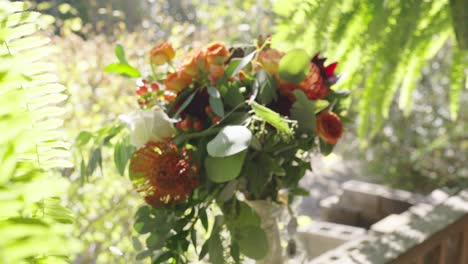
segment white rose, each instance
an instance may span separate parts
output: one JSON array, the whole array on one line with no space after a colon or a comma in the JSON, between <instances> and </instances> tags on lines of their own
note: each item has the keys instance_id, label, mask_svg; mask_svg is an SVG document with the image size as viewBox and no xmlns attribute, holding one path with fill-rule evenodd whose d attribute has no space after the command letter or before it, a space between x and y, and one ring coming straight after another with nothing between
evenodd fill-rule
<instances>
[{"instance_id":1,"label":"white rose","mask_svg":"<svg viewBox=\"0 0 468 264\"><path fill-rule=\"evenodd\" d=\"M175 130L172 121L165 112L161 109L157 108L152 110L138 110L138 111L128 115L121 115L120 118L123 121L129 126L131 132L130 135L131 144L138 148L143 147L147 142L151 141L158 142L171 137L175 134Z\"/></svg>"}]
</instances>

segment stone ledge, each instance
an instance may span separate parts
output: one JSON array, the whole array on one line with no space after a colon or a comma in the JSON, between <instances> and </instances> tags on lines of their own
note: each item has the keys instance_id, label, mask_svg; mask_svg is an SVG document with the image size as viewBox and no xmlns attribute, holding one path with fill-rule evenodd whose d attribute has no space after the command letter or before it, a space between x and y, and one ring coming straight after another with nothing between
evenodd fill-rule
<instances>
[{"instance_id":1,"label":"stone ledge","mask_svg":"<svg viewBox=\"0 0 468 264\"><path fill-rule=\"evenodd\" d=\"M462 191L439 204L434 206L421 217L410 211L404 212L412 216L411 220L405 224L395 228L393 232L385 234L374 234L367 238L357 241L348 242L334 250L328 252L308 263L319 264L355 263L366 264L375 264L391 262L401 255L415 246L422 243L433 235L455 223L463 218L468 216L468 189Z\"/></svg>"}]
</instances>

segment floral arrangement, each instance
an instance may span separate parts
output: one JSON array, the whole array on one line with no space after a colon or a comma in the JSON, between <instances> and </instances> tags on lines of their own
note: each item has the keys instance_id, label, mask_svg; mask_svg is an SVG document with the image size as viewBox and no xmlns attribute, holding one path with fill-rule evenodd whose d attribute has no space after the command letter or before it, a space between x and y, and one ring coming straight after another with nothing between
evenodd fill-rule
<instances>
[{"instance_id":1,"label":"floral arrangement","mask_svg":"<svg viewBox=\"0 0 468 264\"><path fill-rule=\"evenodd\" d=\"M160 263L172 259L172 263L188 263L190 257L185 253L191 248L202 260L208 253L211 263L224 263L228 258L237 263L244 257L260 260L265 258L271 247L268 235L262 227L262 220L252 202L260 200L275 204L290 205L295 196L309 194L297 184L310 167L309 152L316 150L328 155L343 133L341 101L349 93L330 89L338 79L334 73L337 62L324 66L325 58L320 58L318 54L312 57L300 48L285 53L271 48L270 39L259 38L256 45L229 49L222 43L216 42L190 52L175 63L176 52L168 42L164 42L151 49L150 56L151 74L144 79L138 79L136 92L139 111L120 117L129 127L130 142L135 148L129 160L129 177L147 203L137 211L135 227L140 234L149 233L143 255L152 257L153 263ZM122 51L117 48L116 53L121 63L108 66L107 71L131 74L135 69L128 65Z\"/></svg>"}]
</instances>

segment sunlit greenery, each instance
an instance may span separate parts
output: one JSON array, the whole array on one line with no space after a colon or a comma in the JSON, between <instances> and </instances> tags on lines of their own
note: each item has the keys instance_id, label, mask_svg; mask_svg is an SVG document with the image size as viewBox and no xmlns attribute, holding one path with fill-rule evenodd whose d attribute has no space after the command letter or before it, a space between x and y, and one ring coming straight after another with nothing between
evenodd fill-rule
<instances>
[{"instance_id":1,"label":"sunlit greenery","mask_svg":"<svg viewBox=\"0 0 468 264\"><path fill-rule=\"evenodd\" d=\"M89 155L91 145L74 141L81 131L95 132L137 106L134 96L135 81L104 72L104 67L114 61L114 47L121 43L133 65L148 72L143 66L148 59L147 52L159 41L168 39L181 51L219 39L230 45L243 44L261 34L272 34L275 46L286 51L294 47L304 47L311 53L320 50L322 55L329 57L327 62L340 61L338 71L344 75L339 87L353 90L353 96L349 103L349 116L357 116L358 122L346 125L346 138L337 146L345 159L358 159L362 165L362 173L376 175L375 180L408 190L429 191L438 186L464 187L467 183L468 123L468 87L467 22L463 0L405 1L339 0L256 0L136 1L116 0L29 1L30 9L49 15L42 17L32 12L20 13L25 7L23 3L0 2L0 90L0 263L56 263L71 261L75 263L150 263L143 253L146 237L137 234L133 228L135 211L142 203L127 177L120 176L114 166L110 148L102 146L101 163L88 178L81 172L88 168L79 161L93 159ZM42 29L48 23L52 24L45 33Z\"/></svg>"}]
</instances>

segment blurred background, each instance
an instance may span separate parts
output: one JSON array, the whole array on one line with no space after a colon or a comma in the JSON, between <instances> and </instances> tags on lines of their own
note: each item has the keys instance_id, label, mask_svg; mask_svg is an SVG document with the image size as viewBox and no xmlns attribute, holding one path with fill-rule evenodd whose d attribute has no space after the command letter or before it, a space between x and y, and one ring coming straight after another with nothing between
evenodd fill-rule
<instances>
[{"instance_id":1,"label":"blurred background","mask_svg":"<svg viewBox=\"0 0 468 264\"><path fill-rule=\"evenodd\" d=\"M335 89L350 89L353 95L348 102L349 121L346 125L344 138L338 143L334 153L326 157L314 156L312 167L316 169L304 179L304 185L318 192L331 188L329 181L339 182L343 179L358 178L416 192L426 193L440 186L468 186L468 119L467 60L466 19L458 15L455 7L464 1L435 0L431 1L409 0L374 1L370 0L311 0L307 1L289 0L174 0L170 1L152 0L56 0L52 1L31 1L32 8L46 14L53 26L48 32L58 50L52 59L57 66L60 80L68 89L67 115L65 125L69 137L72 141L80 131L93 131L138 106L134 97L135 81L103 72L104 67L114 61L114 46L119 43L123 45L129 61L134 67L145 69L148 51L160 40L169 40L180 52L218 39L229 45L252 44L259 34L272 35L274 46L285 51L294 47L303 47L311 54L318 52L329 58L327 62L339 61L338 72L343 74L343 79ZM128 180L119 176L114 168L111 154L104 151L100 160L104 166L92 177L83 178L78 169L62 171L72 183L67 196L68 206L76 215L76 235L85 245L73 263L134 263L143 245L132 228L134 213L141 201ZM75 162L87 157L83 148L74 148Z\"/></svg>"}]
</instances>

